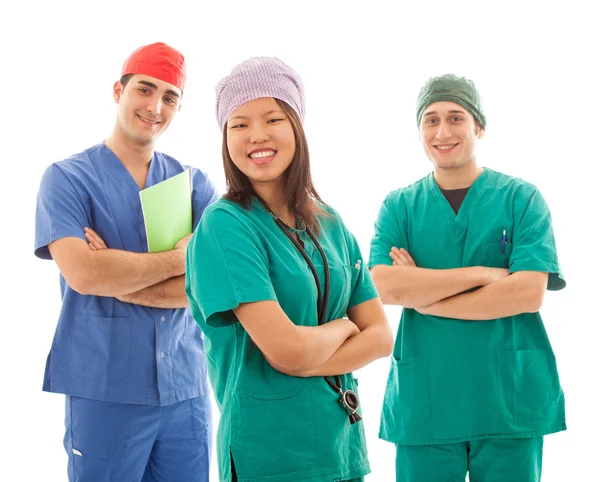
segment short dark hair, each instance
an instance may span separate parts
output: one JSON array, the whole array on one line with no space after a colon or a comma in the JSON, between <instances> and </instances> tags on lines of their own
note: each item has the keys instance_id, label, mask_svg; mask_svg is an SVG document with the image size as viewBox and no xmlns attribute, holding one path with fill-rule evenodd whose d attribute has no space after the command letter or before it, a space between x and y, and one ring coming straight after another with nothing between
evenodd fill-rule
<instances>
[{"instance_id":1,"label":"short dark hair","mask_svg":"<svg viewBox=\"0 0 600 482\"><path fill-rule=\"evenodd\" d=\"M120 78L120 82L123 86L124 89L125 87L131 78L134 74L125 74Z\"/></svg>"},{"instance_id":2,"label":"short dark hair","mask_svg":"<svg viewBox=\"0 0 600 482\"><path fill-rule=\"evenodd\" d=\"M324 203L314 187L310 170L310 163L308 146L306 136L299 117L293 108L283 101L275 99L277 103L287 115L291 123L295 138L296 144L295 152L292 161L284 174L287 202L287 206L291 214L301 219L309 229L317 234L321 231L316 216L326 214L318 203ZM247 209L251 206L252 196L256 195L249 179L237 167L230 156L227 144L227 125L225 125L223 132L222 154L226 181L226 192L224 197Z\"/></svg>"}]
</instances>

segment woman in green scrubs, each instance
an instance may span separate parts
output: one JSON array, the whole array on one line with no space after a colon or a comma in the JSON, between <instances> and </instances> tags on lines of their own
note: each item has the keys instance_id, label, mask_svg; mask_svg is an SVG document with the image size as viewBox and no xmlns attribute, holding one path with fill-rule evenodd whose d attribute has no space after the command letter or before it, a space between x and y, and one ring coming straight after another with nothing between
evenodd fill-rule
<instances>
[{"instance_id":1,"label":"woman in green scrubs","mask_svg":"<svg viewBox=\"0 0 600 482\"><path fill-rule=\"evenodd\" d=\"M559 290L565 287L556 252L550 213L538 189L525 181L478 166L474 148L484 132L486 122L474 84L466 79L448 75L431 79L419 93L417 118L423 148L435 167L433 173L411 185L388 194L381 208L372 242L369 266L384 303L404 306L395 345L381 419L380 438L397 444L397 482L464 482L467 471L472 482L527 482L540 480L543 435L566 430L564 402L554 356L539 311L546 290Z\"/></svg>"},{"instance_id":2,"label":"woman in green scrubs","mask_svg":"<svg viewBox=\"0 0 600 482\"><path fill-rule=\"evenodd\" d=\"M206 211L188 247L186 288L193 315L205 335L205 346L210 378L221 413L217 439L220 481L360 481L370 471L362 421L354 396L358 382L350 372L392 352L393 337L376 290L355 239L334 210L322 202L312 184L307 143L302 126L304 95L298 74L276 58L252 58L236 67L217 87L217 118L223 133L223 158L228 192Z\"/></svg>"}]
</instances>

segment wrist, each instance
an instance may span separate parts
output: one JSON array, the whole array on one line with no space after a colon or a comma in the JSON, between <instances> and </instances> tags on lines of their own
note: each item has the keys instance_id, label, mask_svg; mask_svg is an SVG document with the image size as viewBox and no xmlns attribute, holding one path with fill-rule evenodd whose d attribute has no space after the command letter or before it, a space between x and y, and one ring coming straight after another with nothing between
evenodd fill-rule
<instances>
[{"instance_id":1,"label":"wrist","mask_svg":"<svg viewBox=\"0 0 600 482\"><path fill-rule=\"evenodd\" d=\"M479 266L475 267L477 270L477 277L476 275L478 286L484 286L491 283L493 281L491 278L491 274L488 268L484 266Z\"/></svg>"},{"instance_id":2,"label":"wrist","mask_svg":"<svg viewBox=\"0 0 600 482\"><path fill-rule=\"evenodd\" d=\"M169 276L165 277L168 279L185 274L186 258L186 249L175 248L169 252L171 254Z\"/></svg>"}]
</instances>

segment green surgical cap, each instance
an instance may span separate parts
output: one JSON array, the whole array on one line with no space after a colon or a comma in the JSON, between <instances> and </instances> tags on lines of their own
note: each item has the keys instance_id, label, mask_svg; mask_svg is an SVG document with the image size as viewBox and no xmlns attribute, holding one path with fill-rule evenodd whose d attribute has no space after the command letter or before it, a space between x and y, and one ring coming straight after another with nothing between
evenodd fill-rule
<instances>
[{"instance_id":1,"label":"green surgical cap","mask_svg":"<svg viewBox=\"0 0 600 482\"><path fill-rule=\"evenodd\" d=\"M464 77L458 77L451 74L447 74L439 77L430 78L426 84L421 89L418 97L417 106L417 125L420 125L421 119L426 108L430 105L437 102L446 101L455 103L463 107L474 116L475 120L485 129L486 125L486 118L482 111L480 98L474 83L470 80Z\"/></svg>"}]
</instances>

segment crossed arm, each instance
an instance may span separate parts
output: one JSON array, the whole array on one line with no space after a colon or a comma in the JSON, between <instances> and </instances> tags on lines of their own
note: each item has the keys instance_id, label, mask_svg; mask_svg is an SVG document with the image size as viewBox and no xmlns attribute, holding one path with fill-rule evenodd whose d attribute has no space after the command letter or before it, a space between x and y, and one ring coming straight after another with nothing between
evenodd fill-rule
<instances>
[{"instance_id":1,"label":"crossed arm","mask_svg":"<svg viewBox=\"0 0 600 482\"><path fill-rule=\"evenodd\" d=\"M50 253L68 284L78 293L91 295L113 297L125 302L159 308L173 308L186 307L188 303L185 291L185 252L191 234L182 239L173 250L157 253L137 253L121 250L109 249L97 233L86 227L84 231L87 242L75 237L63 238L53 242L48 246Z\"/></svg>"},{"instance_id":2,"label":"crossed arm","mask_svg":"<svg viewBox=\"0 0 600 482\"><path fill-rule=\"evenodd\" d=\"M529 271L520 271L509 276L509 270L478 266L474 267L440 270L419 268L406 250L393 247L389 255L393 262L392 266L377 265L371 270L374 281L385 304L394 304L416 309L419 313L466 320L487 320L511 316L523 313L540 311L548 279L548 273ZM474 291L466 292L474 288L480 288Z\"/></svg>"},{"instance_id":3,"label":"crossed arm","mask_svg":"<svg viewBox=\"0 0 600 482\"><path fill-rule=\"evenodd\" d=\"M348 309L348 318L337 319L320 326L297 326L285 314L278 303L274 301L263 301L243 304L234 309L235 315L274 369L289 375L303 377L340 375L358 369L379 358L389 356L393 347L393 337L380 301L378 297Z\"/></svg>"}]
</instances>

